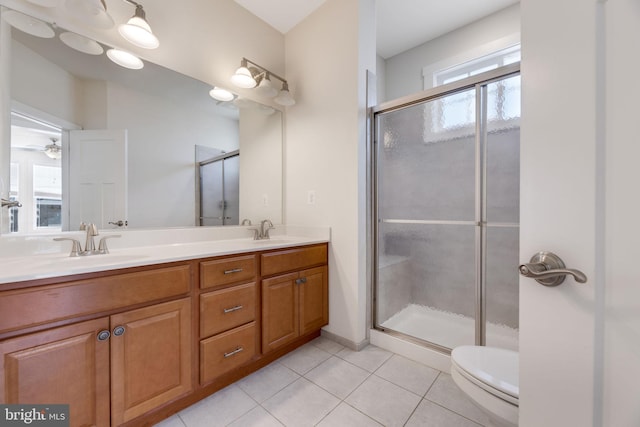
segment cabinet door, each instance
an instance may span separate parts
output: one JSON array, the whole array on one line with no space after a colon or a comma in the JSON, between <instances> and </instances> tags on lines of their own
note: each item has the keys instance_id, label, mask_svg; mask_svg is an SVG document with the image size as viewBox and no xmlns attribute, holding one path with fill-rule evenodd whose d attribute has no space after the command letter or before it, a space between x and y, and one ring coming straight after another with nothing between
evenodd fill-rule
<instances>
[{"instance_id":1,"label":"cabinet door","mask_svg":"<svg viewBox=\"0 0 640 427\"><path fill-rule=\"evenodd\" d=\"M277 348L293 340L299 336L299 327L298 288L296 281L298 277L298 273L294 273L275 277L262 281L262 351L264 353Z\"/></svg>"},{"instance_id":2,"label":"cabinet door","mask_svg":"<svg viewBox=\"0 0 640 427\"><path fill-rule=\"evenodd\" d=\"M191 339L190 298L186 298L115 315L111 317L112 336L111 340L112 394L112 425L118 425L130 420L183 394L192 390L191 371ZM118 336L118 327L124 327L124 332Z\"/></svg>"},{"instance_id":3,"label":"cabinet door","mask_svg":"<svg viewBox=\"0 0 640 427\"><path fill-rule=\"evenodd\" d=\"M327 266L303 271L299 273L300 282L299 289L300 319L300 336L318 329L328 324L328 291Z\"/></svg>"},{"instance_id":4,"label":"cabinet door","mask_svg":"<svg viewBox=\"0 0 640 427\"><path fill-rule=\"evenodd\" d=\"M2 359L0 370L0 403L15 404L70 404L70 418L74 426L109 426L109 409L110 396L109 389L109 340L98 341L97 336L100 330L108 330L109 326L108 318L102 318L6 340L0 343L0 355Z\"/></svg>"}]
</instances>

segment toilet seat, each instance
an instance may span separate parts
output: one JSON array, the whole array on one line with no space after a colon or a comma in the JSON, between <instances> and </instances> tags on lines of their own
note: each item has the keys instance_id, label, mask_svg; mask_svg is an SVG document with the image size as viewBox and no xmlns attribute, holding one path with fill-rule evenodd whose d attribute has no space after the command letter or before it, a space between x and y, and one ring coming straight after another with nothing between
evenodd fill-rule
<instances>
[{"instance_id":1,"label":"toilet seat","mask_svg":"<svg viewBox=\"0 0 640 427\"><path fill-rule=\"evenodd\" d=\"M454 349L451 354L452 365L461 376L487 392L518 407L519 401L519 382L518 378L519 364L518 352L499 348L479 346L462 346Z\"/></svg>"}]
</instances>

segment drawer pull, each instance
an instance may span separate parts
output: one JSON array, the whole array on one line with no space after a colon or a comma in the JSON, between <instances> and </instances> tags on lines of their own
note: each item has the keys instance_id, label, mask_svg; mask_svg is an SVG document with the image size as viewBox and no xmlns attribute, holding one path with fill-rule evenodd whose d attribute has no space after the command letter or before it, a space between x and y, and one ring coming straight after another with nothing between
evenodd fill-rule
<instances>
[{"instance_id":1,"label":"drawer pull","mask_svg":"<svg viewBox=\"0 0 640 427\"><path fill-rule=\"evenodd\" d=\"M233 312L239 310L243 308L243 305L239 305L229 308L223 309L223 311L225 314Z\"/></svg>"},{"instance_id":2,"label":"drawer pull","mask_svg":"<svg viewBox=\"0 0 640 427\"><path fill-rule=\"evenodd\" d=\"M224 358L227 358L239 353L243 351L244 350L243 347L237 347L236 349L230 352L226 353L224 353Z\"/></svg>"},{"instance_id":3,"label":"drawer pull","mask_svg":"<svg viewBox=\"0 0 640 427\"><path fill-rule=\"evenodd\" d=\"M227 274L231 274L241 272L244 270L241 268L233 268L235 269L225 270L224 272L225 276Z\"/></svg>"}]
</instances>

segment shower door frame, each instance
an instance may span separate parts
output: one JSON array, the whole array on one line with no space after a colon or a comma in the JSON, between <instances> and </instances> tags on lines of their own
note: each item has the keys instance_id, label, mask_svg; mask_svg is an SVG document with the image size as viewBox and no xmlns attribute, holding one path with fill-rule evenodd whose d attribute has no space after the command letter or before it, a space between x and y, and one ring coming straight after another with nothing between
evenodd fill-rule
<instances>
[{"instance_id":1,"label":"shower door frame","mask_svg":"<svg viewBox=\"0 0 640 427\"><path fill-rule=\"evenodd\" d=\"M448 354L452 351L447 347L390 329L381 326L378 321L377 314L379 272L378 265L378 241L380 220L378 216L378 148L377 119L378 115L397 111L475 88L476 117L475 130L475 221L407 220L407 222L429 225L473 225L475 229L475 344L485 346L486 338L485 324L486 320L486 267L486 230L488 226L486 220L486 202L486 169L487 130L485 125L487 116L486 93L483 88L494 82L518 75L520 75L520 61L447 84L432 88L418 93L380 104L370 109L370 158L371 168L369 180L371 181L370 203L372 215L371 257L370 262L373 271L372 278L372 298L371 323L374 329L427 347ZM491 227L511 227L515 225L506 223L493 223Z\"/></svg>"},{"instance_id":2,"label":"shower door frame","mask_svg":"<svg viewBox=\"0 0 640 427\"><path fill-rule=\"evenodd\" d=\"M225 175L224 171L225 165L224 161L234 157L239 157L240 151L235 149L234 151L223 153L219 155L196 163L196 191L197 189L196 200L197 204L196 209L196 222L197 226L203 226L203 221L208 218L203 216L202 198L203 192L202 167L203 167L216 162L221 162L222 170L222 181L221 185L222 189L222 197L223 203L226 203L225 180ZM226 218L225 214L226 206L223 206L221 219L222 223L221 225L225 225Z\"/></svg>"}]
</instances>

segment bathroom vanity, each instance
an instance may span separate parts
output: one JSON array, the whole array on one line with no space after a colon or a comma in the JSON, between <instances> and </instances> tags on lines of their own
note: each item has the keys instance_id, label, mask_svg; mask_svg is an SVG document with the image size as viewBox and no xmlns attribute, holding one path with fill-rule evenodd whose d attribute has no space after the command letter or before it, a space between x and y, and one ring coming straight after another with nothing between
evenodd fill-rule
<instances>
[{"instance_id":1,"label":"bathroom vanity","mask_svg":"<svg viewBox=\"0 0 640 427\"><path fill-rule=\"evenodd\" d=\"M73 259L74 266L94 271L29 279L25 277L0 284L0 383L0 403L70 403L71 425L151 425L262 367L319 335L321 327L328 323L328 302L327 239L296 239L257 243L251 241L199 242L192 245L166 245L163 257L140 258L134 263L124 255L107 254L103 260ZM111 255L122 263L107 261Z\"/></svg>"}]
</instances>

